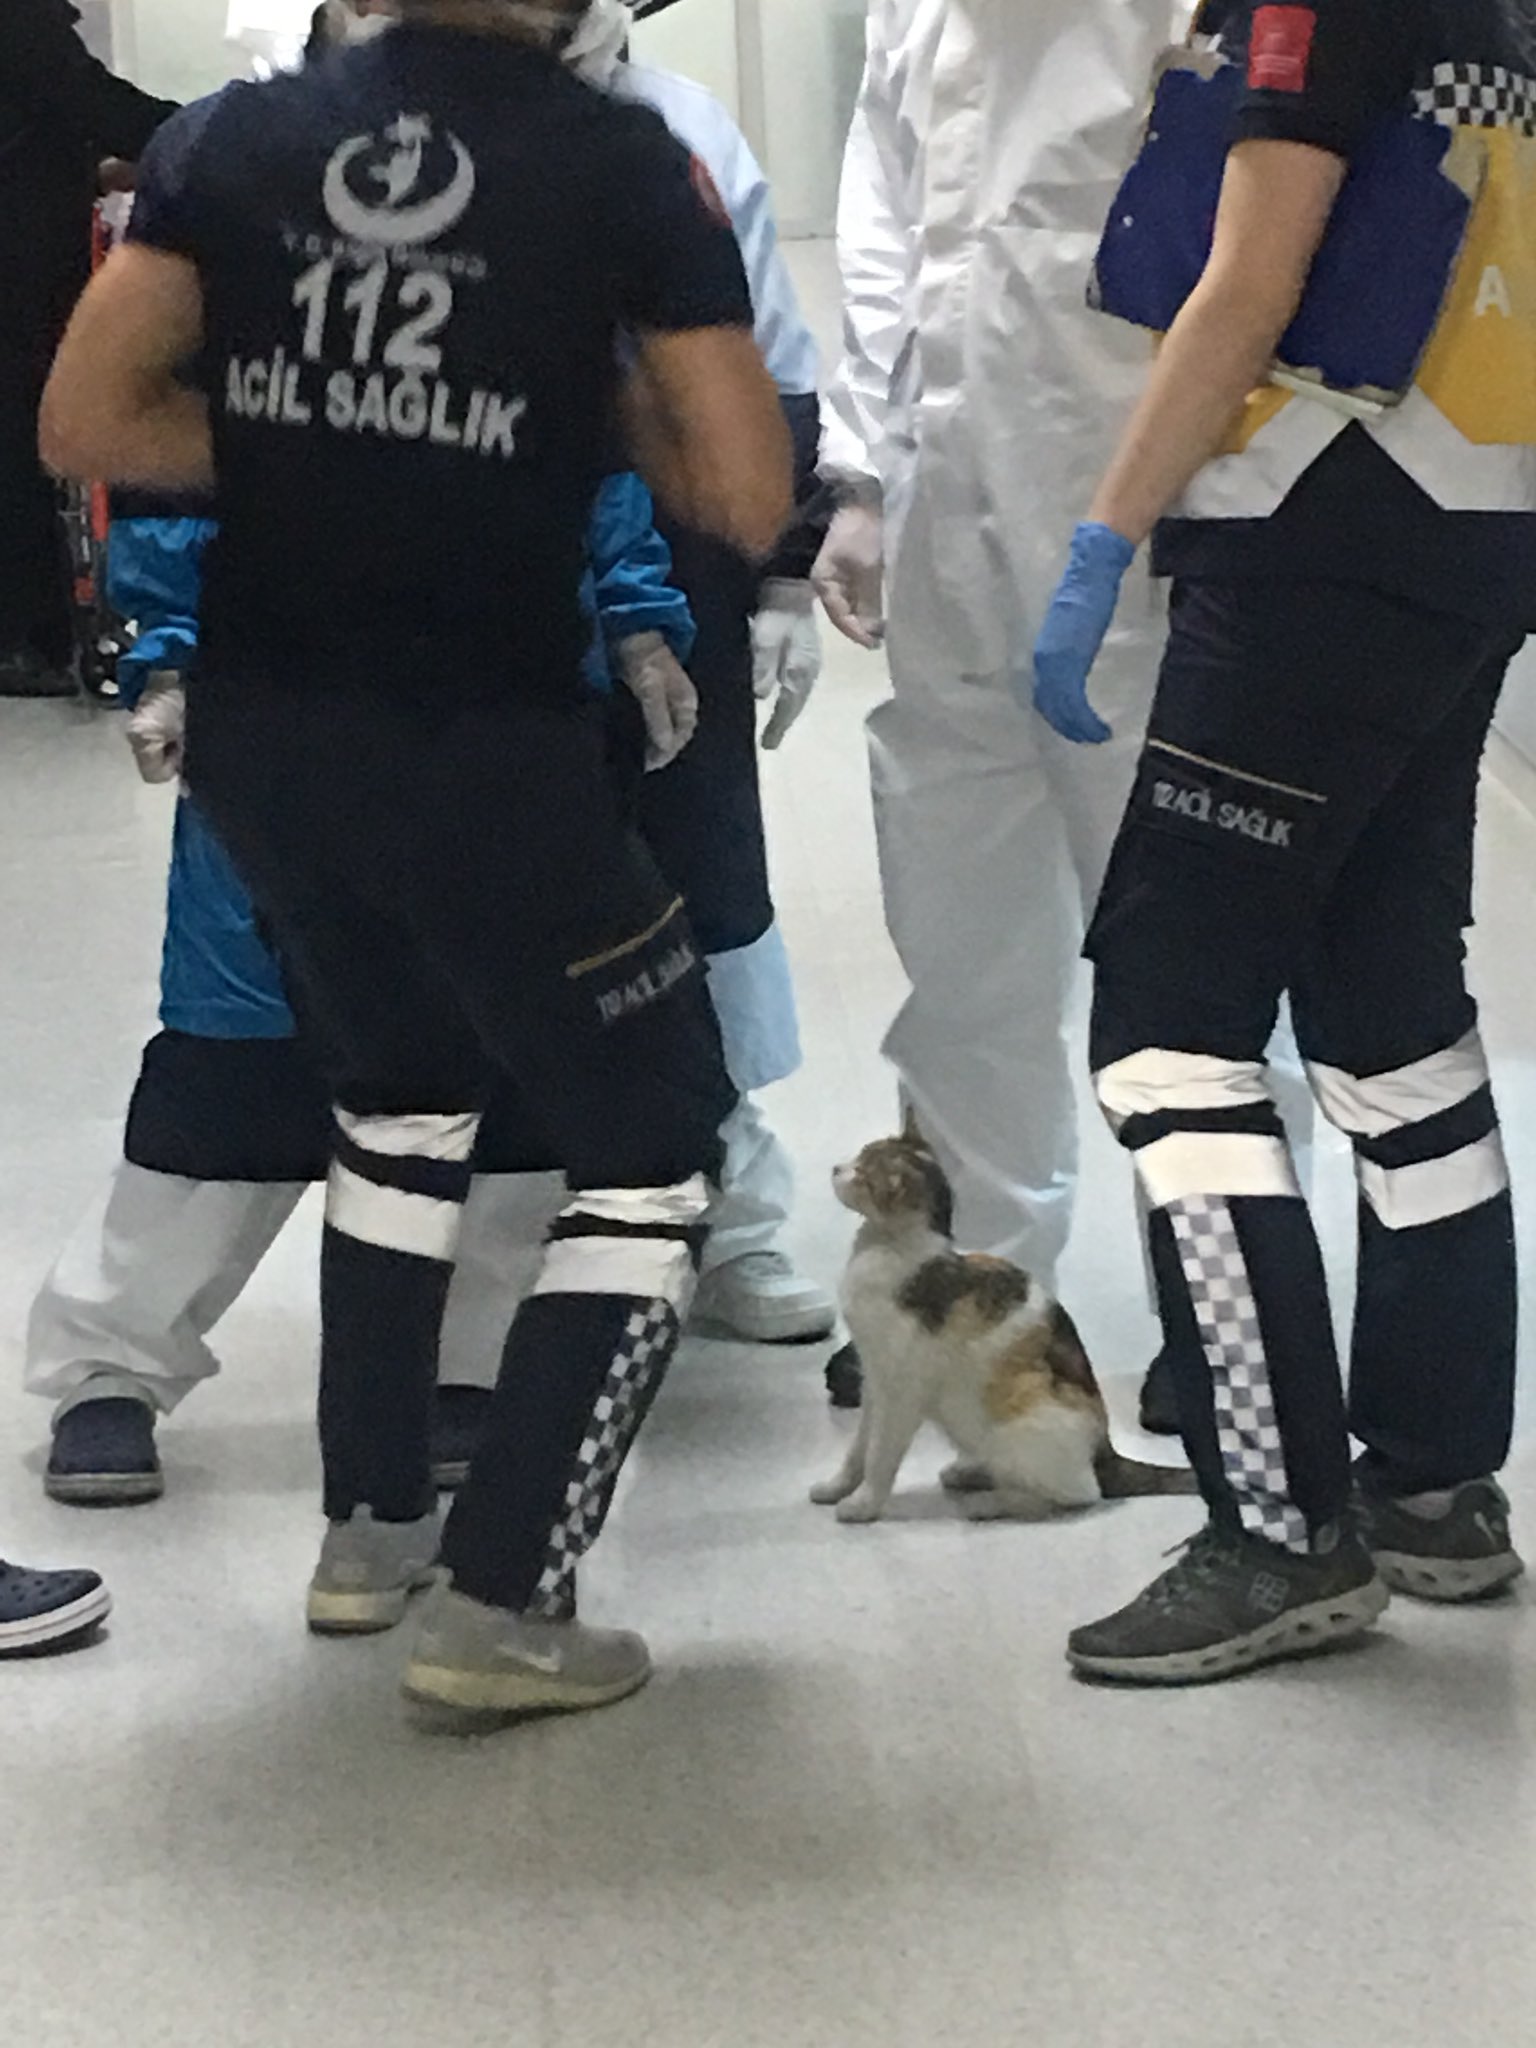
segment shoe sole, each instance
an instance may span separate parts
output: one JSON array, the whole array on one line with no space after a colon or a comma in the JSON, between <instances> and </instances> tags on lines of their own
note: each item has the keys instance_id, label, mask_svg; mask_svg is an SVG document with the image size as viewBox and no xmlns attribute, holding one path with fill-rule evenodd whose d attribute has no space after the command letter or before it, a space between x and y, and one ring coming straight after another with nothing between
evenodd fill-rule
<instances>
[{"instance_id":1,"label":"shoe sole","mask_svg":"<svg viewBox=\"0 0 1536 2048\"><path fill-rule=\"evenodd\" d=\"M0 1658L30 1656L43 1649L61 1647L94 1634L111 1612L112 1602L108 1589L102 1585L72 1603L43 1615L0 1625Z\"/></svg>"},{"instance_id":2,"label":"shoe sole","mask_svg":"<svg viewBox=\"0 0 1536 2048\"><path fill-rule=\"evenodd\" d=\"M1326 1653L1366 1634L1391 1603L1387 1584L1379 1576L1365 1585L1293 1610L1249 1634L1203 1649L1158 1657L1104 1658L1068 1649L1068 1661L1081 1675L1146 1686L1183 1686L1219 1681L1274 1662Z\"/></svg>"},{"instance_id":3,"label":"shoe sole","mask_svg":"<svg viewBox=\"0 0 1536 2048\"><path fill-rule=\"evenodd\" d=\"M1454 1560L1377 1550L1372 1552L1378 1571L1392 1591L1438 1604L1469 1604L1485 1600L1510 1587L1525 1573L1524 1561L1513 1550L1480 1559Z\"/></svg>"},{"instance_id":4,"label":"shoe sole","mask_svg":"<svg viewBox=\"0 0 1536 2048\"><path fill-rule=\"evenodd\" d=\"M803 1329L777 1329L770 1335L761 1329L741 1329L737 1323L726 1323L715 1315L701 1315L688 1324L688 1336L693 1337L711 1337L715 1343L767 1343L775 1348L793 1343L824 1343L838 1325L834 1323L822 1323Z\"/></svg>"},{"instance_id":5,"label":"shoe sole","mask_svg":"<svg viewBox=\"0 0 1536 2048\"><path fill-rule=\"evenodd\" d=\"M593 1710L619 1703L640 1691L653 1675L649 1661L643 1668L605 1686L584 1685L528 1670L511 1673L489 1673L414 1662L408 1669L403 1687L404 1697L431 1732L471 1734L488 1731L525 1718Z\"/></svg>"},{"instance_id":6,"label":"shoe sole","mask_svg":"<svg viewBox=\"0 0 1536 2048\"><path fill-rule=\"evenodd\" d=\"M60 1504L93 1507L128 1506L147 1504L161 1498L165 1491L164 1473L133 1473L56 1474L45 1472L44 1490L47 1497Z\"/></svg>"},{"instance_id":7,"label":"shoe sole","mask_svg":"<svg viewBox=\"0 0 1536 2048\"><path fill-rule=\"evenodd\" d=\"M403 1586L367 1593L334 1592L311 1586L307 1597L306 1616L309 1632L323 1636L342 1636L386 1633L398 1627L406 1618L411 1597L433 1585L437 1575L435 1566Z\"/></svg>"},{"instance_id":8,"label":"shoe sole","mask_svg":"<svg viewBox=\"0 0 1536 2048\"><path fill-rule=\"evenodd\" d=\"M737 1343L770 1346L808 1346L827 1341L836 1331L836 1314L809 1319L802 1324L752 1331L706 1311L696 1311L687 1324L687 1335Z\"/></svg>"}]
</instances>

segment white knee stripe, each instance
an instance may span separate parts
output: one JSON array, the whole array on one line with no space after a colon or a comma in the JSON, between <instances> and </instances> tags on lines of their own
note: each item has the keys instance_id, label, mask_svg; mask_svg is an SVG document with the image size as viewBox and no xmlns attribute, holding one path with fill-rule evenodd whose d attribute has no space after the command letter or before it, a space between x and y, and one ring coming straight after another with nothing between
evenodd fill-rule
<instances>
[{"instance_id":1,"label":"white knee stripe","mask_svg":"<svg viewBox=\"0 0 1536 2048\"><path fill-rule=\"evenodd\" d=\"M462 1163L471 1157L480 1121L478 1113L444 1115L417 1113L394 1115L354 1115L338 1107L333 1114L342 1133L361 1149L381 1156L426 1158L449 1163Z\"/></svg>"},{"instance_id":2,"label":"white knee stripe","mask_svg":"<svg viewBox=\"0 0 1536 2048\"><path fill-rule=\"evenodd\" d=\"M1200 1196L1300 1198L1300 1189L1287 1145L1278 1137L1246 1133L1175 1132L1136 1151L1135 1166L1152 1207L1161 1208Z\"/></svg>"},{"instance_id":3,"label":"white knee stripe","mask_svg":"<svg viewBox=\"0 0 1536 2048\"><path fill-rule=\"evenodd\" d=\"M326 1223L347 1236L376 1247L444 1261L454 1258L463 1209L459 1203L377 1185L338 1162L334 1162L329 1177L326 1202Z\"/></svg>"},{"instance_id":4,"label":"white knee stripe","mask_svg":"<svg viewBox=\"0 0 1536 2048\"><path fill-rule=\"evenodd\" d=\"M1468 1212L1508 1190L1510 1182L1502 1140L1496 1131L1449 1156L1389 1170L1365 1159L1357 1160L1357 1177L1362 1194L1381 1223L1389 1230L1413 1229Z\"/></svg>"},{"instance_id":5,"label":"white knee stripe","mask_svg":"<svg viewBox=\"0 0 1536 2048\"><path fill-rule=\"evenodd\" d=\"M1211 1056L1149 1047L1100 1070L1093 1079L1098 1099L1112 1127L1117 1130L1130 1117L1174 1109L1200 1111L1224 1109L1272 1101L1262 1063L1233 1061Z\"/></svg>"},{"instance_id":6,"label":"white knee stripe","mask_svg":"<svg viewBox=\"0 0 1536 2048\"><path fill-rule=\"evenodd\" d=\"M1308 1062L1307 1072L1318 1101L1329 1121L1352 1136L1377 1137L1419 1122L1458 1105L1486 1085L1490 1076L1480 1035L1475 1029L1453 1046L1396 1070L1363 1078L1334 1067Z\"/></svg>"},{"instance_id":7,"label":"white knee stripe","mask_svg":"<svg viewBox=\"0 0 1536 2048\"><path fill-rule=\"evenodd\" d=\"M667 1301L681 1318L692 1298L696 1283L693 1262L687 1247L676 1240L597 1236L559 1240L550 1246L533 1293L537 1295L595 1294Z\"/></svg>"},{"instance_id":8,"label":"white knee stripe","mask_svg":"<svg viewBox=\"0 0 1536 2048\"><path fill-rule=\"evenodd\" d=\"M708 1182L699 1174L686 1182L660 1188L585 1189L571 1199L561 1216L569 1218L587 1218L633 1225L667 1225L688 1227L703 1219L712 1199Z\"/></svg>"}]
</instances>

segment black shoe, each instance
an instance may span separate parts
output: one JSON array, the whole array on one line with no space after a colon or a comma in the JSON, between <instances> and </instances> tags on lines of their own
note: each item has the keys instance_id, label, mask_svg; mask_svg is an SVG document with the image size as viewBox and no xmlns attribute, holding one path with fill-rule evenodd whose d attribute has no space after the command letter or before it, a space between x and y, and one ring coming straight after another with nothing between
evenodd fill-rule
<instances>
[{"instance_id":1,"label":"black shoe","mask_svg":"<svg viewBox=\"0 0 1536 2048\"><path fill-rule=\"evenodd\" d=\"M1357 1505L1359 1531L1387 1585L1395 1591L1436 1602L1457 1603L1481 1600L1511 1585L1526 1569L1513 1545L1510 1530L1510 1504L1501 1486L1492 1477L1467 1482L1441 1495L1418 1495L1416 1508L1372 1490L1363 1474ZM1435 1511L1424 1512L1431 1501Z\"/></svg>"},{"instance_id":2,"label":"black shoe","mask_svg":"<svg viewBox=\"0 0 1536 2048\"><path fill-rule=\"evenodd\" d=\"M1140 1425L1143 1431L1153 1435L1177 1437L1181 1434L1172 1361L1169 1352L1165 1349L1158 1353L1147 1372L1140 1395Z\"/></svg>"},{"instance_id":3,"label":"black shoe","mask_svg":"<svg viewBox=\"0 0 1536 2048\"><path fill-rule=\"evenodd\" d=\"M825 1369L825 1381L831 1405L838 1409L855 1410L862 1406L863 1376L862 1365L855 1345L850 1340L833 1353Z\"/></svg>"},{"instance_id":4,"label":"black shoe","mask_svg":"<svg viewBox=\"0 0 1536 2048\"><path fill-rule=\"evenodd\" d=\"M66 672L54 669L37 656L27 651L11 651L0 657L0 697L41 699L71 697L77 694L75 680Z\"/></svg>"},{"instance_id":5,"label":"black shoe","mask_svg":"<svg viewBox=\"0 0 1536 2048\"><path fill-rule=\"evenodd\" d=\"M155 1409L135 1398L114 1396L85 1401L66 1412L56 1423L52 1449L45 1475L45 1492L55 1501L77 1505L136 1505L156 1500L164 1493L164 1478L155 1441Z\"/></svg>"},{"instance_id":6,"label":"black shoe","mask_svg":"<svg viewBox=\"0 0 1536 2048\"><path fill-rule=\"evenodd\" d=\"M1144 1685L1192 1684L1224 1679L1272 1661L1332 1649L1365 1633L1386 1609L1390 1596L1362 1542L1348 1528L1333 1532L1329 1548L1308 1554L1293 1552L1246 1533L1230 1534L1209 1526L1189 1544L1177 1562L1126 1608L1100 1622L1075 1631L1069 1639L1068 1658L1079 1673Z\"/></svg>"},{"instance_id":7,"label":"black shoe","mask_svg":"<svg viewBox=\"0 0 1536 2048\"><path fill-rule=\"evenodd\" d=\"M36 1570L0 1561L0 1658L32 1655L80 1642L95 1631L111 1610L111 1598L97 1573L81 1570Z\"/></svg>"},{"instance_id":8,"label":"black shoe","mask_svg":"<svg viewBox=\"0 0 1536 2048\"><path fill-rule=\"evenodd\" d=\"M493 1398L491 1390L461 1385L448 1385L436 1389L431 1442L431 1476L439 1491L455 1492L465 1484L474 1455L483 1435Z\"/></svg>"}]
</instances>

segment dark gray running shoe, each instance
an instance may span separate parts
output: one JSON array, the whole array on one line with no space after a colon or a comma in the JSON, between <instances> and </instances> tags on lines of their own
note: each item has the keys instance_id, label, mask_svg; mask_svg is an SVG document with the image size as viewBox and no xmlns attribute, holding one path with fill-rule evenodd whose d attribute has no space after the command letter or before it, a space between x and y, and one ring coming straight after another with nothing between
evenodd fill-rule
<instances>
[{"instance_id":1,"label":"dark gray running shoe","mask_svg":"<svg viewBox=\"0 0 1536 2048\"><path fill-rule=\"evenodd\" d=\"M1420 1496L1418 1508L1377 1493L1363 1483L1358 1498L1358 1529L1383 1579L1394 1591L1445 1604L1480 1600L1508 1587L1524 1573L1524 1563L1511 1541L1509 1500L1496 1480L1489 1478L1466 1482L1443 1496ZM1422 1502L1435 1499L1436 1509L1426 1513Z\"/></svg>"},{"instance_id":2,"label":"dark gray running shoe","mask_svg":"<svg viewBox=\"0 0 1536 2048\"><path fill-rule=\"evenodd\" d=\"M1071 1634L1068 1659L1080 1674L1144 1685L1181 1685L1221 1680L1273 1661L1329 1650L1364 1634L1387 1608L1390 1596L1364 1546L1351 1531L1337 1531L1330 1547L1303 1556L1246 1533L1233 1535L1209 1527L1194 1538L1177 1561L1124 1610Z\"/></svg>"}]
</instances>

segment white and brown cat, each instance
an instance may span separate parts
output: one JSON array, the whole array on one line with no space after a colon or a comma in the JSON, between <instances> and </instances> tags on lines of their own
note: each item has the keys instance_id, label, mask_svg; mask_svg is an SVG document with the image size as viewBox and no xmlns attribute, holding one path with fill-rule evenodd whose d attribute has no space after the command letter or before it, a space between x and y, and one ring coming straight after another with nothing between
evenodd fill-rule
<instances>
[{"instance_id":1,"label":"white and brown cat","mask_svg":"<svg viewBox=\"0 0 1536 2048\"><path fill-rule=\"evenodd\" d=\"M1132 1495L1187 1494L1196 1490L1191 1472L1122 1458L1111 1443L1107 1411L1084 1347L1068 1313L1021 1269L1002 1259L957 1253L952 1244L952 1193L937 1158L910 1124L902 1137L878 1142L833 1175L835 1192L862 1220L843 1284L843 1310L865 1372L859 1432L838 1475L811 1493L846 1522L876 1522L888 1504L903 1460L923 1422L937 1422L960 1453L941 1478L972 1518L1030 1517Z\"/></svg>"}]
</instances>

